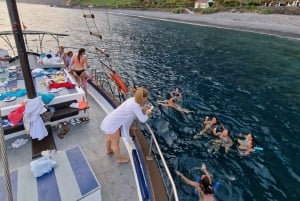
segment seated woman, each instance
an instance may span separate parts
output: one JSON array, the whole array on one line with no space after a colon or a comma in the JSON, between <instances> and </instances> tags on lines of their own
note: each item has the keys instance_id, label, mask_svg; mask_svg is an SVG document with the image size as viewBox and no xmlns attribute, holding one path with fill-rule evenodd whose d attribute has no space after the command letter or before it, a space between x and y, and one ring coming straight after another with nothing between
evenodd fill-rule
<instances>
[{"instance_id":1,"label":"seated woman","mask_svg":"<svg viewBox=\"0 0 300 201\"><path fill-rule=\"evenodd\" d=\"M187 109L181 107L180 105L176 104L176 97L171 97L173 98L167 99L169 100L157 101L158 104L169 107L173 108L181 112L187 113L194 112Z\"/></svg>"},{"instance_id":2,"label":"seated woman","mask_svg":"<svg viewBox=\"0 0 300 201\"><path fill-rule=\"evenodd\" d=\"M72 70L72 66L70 66L71 61L73 56L73 52L72 51L68 51L64 60L65 65L70 73Z\"/></svg>"},{"instance_id":3,"label":"seated woman","mask_svg":"<svg viewBox=\"0 0 300 201\"><path fill-rule=\"evenodd\" d=\"M213 189L212 180L210 175L206 168L207 167L203 164L201 167L201 171L204 173L201 177L201 179L200 183L191 180L184 176L181 172L177 171L176 172L177 175L180 176L183 181L187 184L196 188L197 189L199 201L213 201L215 200L213 194L214 193Z\"/></svg>"},{"instance_id":4,"label":"seated woman","mask_svg":"<svg viewBox=\"0 0 300 201\"><path fill-rule=\"evenodd\" d=\"M174 97L178 98L182 97L182 95L179 88L180 87L176 87L172 92L170 92L171 97Z\"/></svg>"},{"instance_id":5,"label":"seated woman","mask_svg":"<svg viewBox=\"0 0 300 201\"><path fill-rule=\"evenodd\" d=\"M251 133L248 134L243 136L244 138L243 140L239 139L237 139L238 145L238 147L240 154L244 155L248 155L250 153L254 151L254 146L258 145L256 140Z\"/></svg>"}]
</instances>

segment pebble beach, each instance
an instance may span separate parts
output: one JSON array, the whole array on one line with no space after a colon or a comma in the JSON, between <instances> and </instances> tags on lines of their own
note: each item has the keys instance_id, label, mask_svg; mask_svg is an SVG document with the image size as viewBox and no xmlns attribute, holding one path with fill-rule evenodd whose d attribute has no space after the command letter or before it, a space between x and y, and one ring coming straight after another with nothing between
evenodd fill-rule
<instances>
[{"instance_id":1,"label":"pebble beach","mask_svg":"<svg viewBox=\"0 0 300 201\"><path fill-rule=\"evenodd\" d=\"M185 23L198 24L204 26L208 26L239 30L253 32L275 35L285 37L289 37L297 39L300 39L300 15L295 15L265 14L251 13L223 12L211 14L196 14L192 13L176 14L170 12L154 11L125 10L117 9L109 10L109 12L122 14L136 16L142 16L148 18L152 18L164 20L181 22Z\"/></svg>"}]
</instances>

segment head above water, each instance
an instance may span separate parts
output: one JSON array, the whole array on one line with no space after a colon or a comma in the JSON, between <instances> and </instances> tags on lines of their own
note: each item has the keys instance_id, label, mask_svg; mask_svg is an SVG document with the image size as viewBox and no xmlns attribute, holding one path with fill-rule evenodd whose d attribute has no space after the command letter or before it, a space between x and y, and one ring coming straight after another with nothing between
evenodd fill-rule
<instances>
[{"instance_id":1,"label":"head above water","mask_svg":"<svg viewBox=\"0 0 300 201\"><path fill-rule=\"evenodd\" d=\"M222 132L223 137L224 136L228 136L229 134L229 130L228 129L224 129Z\"/></svg>"},{"instance_id":2,"label":"head above water","mask_svg":"<svg viewBox=\"0 0 300 201\"><path fill-rule=\"evenodd\" d=\"M201 178L201 181L199 185L204 194L213 194L213 188L209 178L207 175L203 175Z\"/></svg>"},{"instance_id":3,"label":"head above water","mask_svg":"<svg viewBox=\"0 0 300 201\"><path fill-rule=\"evenodd\" d=\"M212 125L213 124L216 124L217 122L217 118L215 117L214 116L211 120Z\"/></svg>"},{"instance_id":4,"label":"head above water","mask_svg":"<svg viewBox=\"0 0 300 201\"><path fill-rule=\"evenodd\" d=\"M147 100L149 93L150 92L146 89L142 87L140 87L135 91L134 96L136 103L137 103L142 106L144 105Z\"/></svg>"},{"instance_id":5,"label":"head above water","mask_svg":"<svg viewBox=\"0 0 300 201\"><path fill-rule=\"evenodd\" d=\"M253 139L253 135L250 133L246 135L246 138L252 140Z\"/></svg>"}]
</instances>

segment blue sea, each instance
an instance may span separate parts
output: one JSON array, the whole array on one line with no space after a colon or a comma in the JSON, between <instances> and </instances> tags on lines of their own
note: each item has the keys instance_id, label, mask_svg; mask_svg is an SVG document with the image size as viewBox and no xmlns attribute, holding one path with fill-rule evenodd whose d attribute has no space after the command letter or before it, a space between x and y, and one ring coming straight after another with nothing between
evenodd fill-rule
<instances>
[{"instance_id":1,"label":"blue sea","mask_svg":"<svg viewBox=\"0 0 300 201\"><path fill-rule=\"evenodd\" d=\"M119 53L124 77L131 77L137 85L147 87L151 93L150 102L156 106L153 116L149 122L158 139L172 172L179 170L193 180L200 174L200 165L204 162L213 176L213 180L221 182L221 187L216 193L217 200L232 201L270 200L275 201L300 200L300 169L298 165L300 161L300 135L300 41L296 40L265 35L167 22L135 18L113 16L115 30L111 31L122 38L123 51ZM230 134L234 139L240 133L252 133L264 150L253 153L248 156L241 156L234 145L227 155L221 150L217 152L210 152L211 142L215 137L207 135L197 139L192 137L203 128L203 121L206 116L216 116L223 125L230 130ZM186 114L157 105L155 101L167 99L167 94L177 86L182 90L183 98L179 104L195 113ZM174 174L181 201L196 200L193 188L185 184Z\"/></svg>"},{"instance_id":2,"label":"blue sea","mask_svg":"<svg viewBox=\"0 0 300 201\"><path fill-rule=\"evenodd\" d=\"M215 182L221 182L221 187L215 194L217 201L298 201L300 197L300 144L300 41L298 40L259 34L205 27L132 17L107 14L99 11L95 11L97 26L104 39L96 45L113 50L112 62L116 69L128 84L134 83L139 86L144 86L151 91L150 101L155 107L152 118L148 122L154 131L175 180L181 201L190 201L197 200L193 188L183 183L175 174L175 170L179 170L192 180L201 174L200 169L201 164L205 163ZM96 44L88 36L86 23L82 17L81 9L46 8L47 12L39 6L21 4L21 19L32 29L45 30L72 34L71 38L63 41L65 46L93 48ZM247 156L241 156L234 145L226 155L224 150L211 151L212 141L216 137L206 134L196 140L192 137L202 129L205 116L215 116L230 132L231 137L235 138L240 133L252 133L256 138L263 149ZM188 114L157 105L156 101L169 98L169 94L176 86L180 87L184 97L177 103L194 112ZM1 30L7 30L6 19L0 17Z\"/></svg>"}]
</instances>

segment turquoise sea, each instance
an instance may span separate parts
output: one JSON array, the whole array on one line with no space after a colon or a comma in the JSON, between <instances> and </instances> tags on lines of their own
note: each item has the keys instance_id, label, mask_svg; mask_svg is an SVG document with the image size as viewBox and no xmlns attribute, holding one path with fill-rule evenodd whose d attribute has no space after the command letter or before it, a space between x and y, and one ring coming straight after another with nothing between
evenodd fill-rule
<instances>
[{"instance_id":1,"label":"turquoise sea","mask_svg":"<svg viewBox=\"0 0 300 201\"><path fill-rule=\"evenodd\" d=\"M221 188L215 193L217 201L288 201L298 201L300 197L300 170L299 166L300 158L300 41L296 40L266 35L204 27L200 26L114 15L107 15L101 11L95 11L97 25L104 38L102 42L97 45L108 49L112 47L114 53L112 57L114 66L128 84L134 81L136 85L147 87L151 93L150 101L155 107L153 115L149 122L154 131L164 153L171 171L174 176L181 201L196 201L193 188L183 183L175 174L175 170L179 170L192 179L200 174L200 165L204 162L213 176L213 180L221 182ZM73 34L70 38L62 40L65 46L93 48L94 44L86 33L88 31L80 10L72 9L54 8L22 4L19 8L21 9L21 17L28 27L32 29ZM197 139L192 139L194 135L202 129L204 116L217 116L220 122L230 130L230 135L234 138L239 133L253 133L264 150L253 153L248 156L240 156L235 146L226 154L221 150L214 152L210 152L212 136L205 135ZM195 112L186 114L157 105L155 101L169 98L167 93L178 85L183 93L183 98L180 104L185 107ZM1 32L10 28L7 17L1 14L0 19ZM1 11L5 9L0 1ZM92 57L88 58L93 61Z\"/></svg>"}]
</instances>

